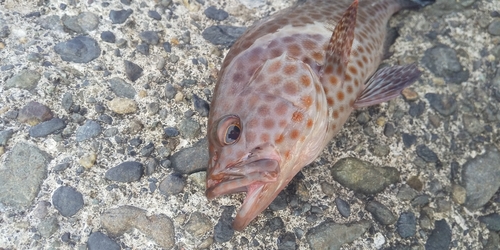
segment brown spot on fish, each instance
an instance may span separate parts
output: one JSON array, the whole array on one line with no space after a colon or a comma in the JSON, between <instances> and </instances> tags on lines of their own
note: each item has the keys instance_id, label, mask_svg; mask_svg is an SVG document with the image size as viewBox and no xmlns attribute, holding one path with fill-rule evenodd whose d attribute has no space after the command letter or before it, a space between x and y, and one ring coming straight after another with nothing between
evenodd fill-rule
<instances>
[{"instance_id":1,"label":"brown spot on fish","mask_svg":"<svg viewBox=\"0 0 500 250\"><path fill-rule=\"evenodd\" d=\"M269 129L275 128L274 127L275 125L275 121L273 119L269 118L267 119L265 119L263 123L264 128Z\"/></svg>"},{"instance_id":2,"label":"brown spot on fish","mask_svg":"<svg viewBox=\"0 0 500 250\"><path fill-rule=\"evenodd\" d=\"M259 123L260 118L259 120L256 116L256 118L252 118L248 123L248 126L252 128L256 127L260 124Z\"/></svg>"},{"instance_id":3,"label":"brown spot on fish","mask_svg":"<svg viewBox=\"0 0 500 250\"><path fill-rule=\"evenodd\" d=\"M348 82L352 81L352 78L350 74L345 74L344 81L346 82Z\"/></svg>"},{"instance_id":4,"label":"brown spot on fish","mask_svg":"<svg viewBox=\"0 0 500 250\"><path fill-rule=\"evenodd\" d=\"M254 142L256 138L256 134L254 132L250 131L249 131L246 133L246 137L245 138L247 143L252 143Z\"/></svg>"},{"instance_id":5,"label":"brown spot on fish","mask_svg":"<svg viewBox=\"0 0 500 250\"><path fill-rule=\"evenodd\" d=\"M319 62L322 62L323 60L323 54L319 52L314 52L312 53L312 57L315 61Z\"/></svg>"},{"instance_id":6,"label":"brown spot on fish","mask_svg":"<svg viewBox=\"0 0 500 250\"><path fill-rule=\"evenodd\" d=\"M301 122L303 119L303 114L299 111L295 111L292 115L292 121L297 122Z\"/></svg>"},{"instance_id":7,"label":"brown spot on fish","mask_svg":"<svg viewBox=\"0 0 500 250\"><path fill-rule=\"evenodd\" d=\"M302 44L303 48L307 51L315 51L313 50L317 49L317 45L314 41L307 39L302 42Z\"/></svg>"},{"instance_id":8,"label":"brown spot on fish","mask_svg":"<svg viewBox=\"0 0 500 250\"><path fill-rule=\"evenodd\" d=\"M276 114L281 116L285 114L286 114L286 113L288 109L287 105L285 104L287 103L281 102L280 103L279 102L275 108L275 110Z\"/></svg>"},{"instance_id":9,"label":"brown spot on fish","mask_svg":"<svg viewBox=\"0 0 500 250\"><path fill-rule=\"evenodd\" d=\"M334 69L333 65L329 64L325 67L324 72L324 74L328 74L328 75L333 73Z\"/></svg>"},{"instance_id":10,"label":"brown spot on fish","mask_svg":"<svg viewBox=\"0 0 500 250\"><path fill-rule=\"evenodd\" d=\"M284 89L285 93L290 94L288 95L293 95L297 93L297 88L296 84L290 81L289 81L285 84Z\"/></svg>"},{"instance_id":11,"label":"brown spot on fish","mask_svg":"<svg viewBox=\"0 0 500 250\"><path fill-rule=\"evenodd\" d=\"M339 84L337 83L339 82L337 77L335 76L330 76L329 79L330 84L335 85Z\"/></svg>"},{"instance_id":12,"label":"brown spot on fish","mask_svg":"<svg viewBox=\"0 0 500 250\"><path fill-rule=\"evenodd\" d=\"M278 72L280 70L281 66L281 61L275 60L277 61L272 62L268 69L268 73L272 74Z\"/></svg>"},{"instance_id":13,"label":"brown spot on fish","mask_svg":"<svg viewBox=\"0 0 500 250\"><path fill-rule=\"evenodd\" d=\"M287 50L289 54L290 55L296 57L300 56L302 52L300 46L296 44L292 44L288 46Z\"/></svg>"},{"instance_id":14,"label":"brown spot on fish","mask_svg":"<svg viewBox=\"0 0 500 250\"><path fill-rule=\"evenodd\" d=\"M354 75L356 75L358 72L356 68L352 66L349 66L348 70L350 70L348 71Z\"/></svg>"},{"instance_id":15,"label":"brown spot on fish","mask_svg":"<svg viewBox=\"0 0 500 250\"><path fill-rule=\"evenodd\" d=\"M282 119L281 121L280 119L279 126L279 127L284 128L287 126L287 120Z\"/></svg>"},{"instance_id":16,"label":"brown spot on fish","mask_svg":"<svg viewBox=\"0 0 500 250\"><path fill-rule=\"evenodd\" d=\"M291 64L284 66L283 72L287 75L292 75L296 73L297 71L297 66L292 64Z\"/></svg>"},{"instance_id":17,"label":"brown spot on fish","mask_svg":"<svg viewBox=\"0 0 500 250\"><path fill-rule=\"evenodd\" d=\"M311 83L311 82L310 78L306 75L302 75L300 78L300 80L301 84L305 87L308 87Z\"/></svg>"},{"instance_id":18,"label":"brown spot on fish","mask_svg":"<svg viewBox=\"0 0 500 250\"><path fill-rule=\"evenodd\" d=\"M302 103L305 107L307 110L312 104L312 97L309 95L306 96L302 98L301 99Z\"/></svg>"},{"instance_id":19,"label":"brown spot on fish","mask_svg":"<svg viewBox=\"0 0 500 250\"><path fill-rule=\"evenodd\" d=\"M337 110L334 110L332 115L333 117L333 118L337 119L339 116L339 114Z\"/></svg>"},{"instance_id":20,"label":"brown spot on fish","mask_svg":"<svg viewBox=\"0 0 500 250\"><path fill-rule=\"evenodd\" d=\"M275 85L279 84L281 82L282 78L281 76L277 75L276 76L272 76L270 80L269 81L270 84Z\"/></svg>"},{"instance_id":21,"label":"brown spot on fish","mask_svg":"<svg viewBox=\"0 0 500 250\"><path fill-rule=\"evenodd\" d=\"M270 138L269 134L267 133L262 133L260 137L260 140L263 142L268 142Z\"/></svg>"},{"instance_id":22,"label":"brown spot on fish","mask_svg":"<svg viewBox=\"0 0 500 250\"><path fill-rule=\"evenodd\" d=\"M300 133L297 129L293 129L290 134L290 138L293 140L297 140L300 134Z\"/></svg>"},{"instance_id":23,"label":"brown spot on fish","mask_svg":"<svg viewBox=\"0 0 500 250\"><path fill-rule=\"evenodd\" d=\"M283 134L278 135L275 139L275 143L277 144L281 144L284 140L284 138Z\"/></svg>"},{"instance_id":24,"label":"brown spot on fish","mask_svg":"<svg viewBox=\"0 0 500 250\"><path fill-rule=\"evenodd\" d=\"M334 105L334 101L333 98L329 97L327 97L327 102L329 106L333 106Z\"/></svg>"},{"instance_id":25,"label":"brown spot on fish","mask_svg":"<svg viewBox=\"0 0 500 250\"><path fill-rule=\"evenodd\" d=\"M313 121L310 117L307 121L307 126L308 128L312 128L313 124Z\"/></svg>"},{"instance_id":26,"label":"brown spot on fish","mask_svg":"<svg viewBox=\"0 0 500 250\"><path fill-rule=\"evenodd\" d=\"M266 116L270 114L270 110L269 106L265 105L263 105L258 108L258 113L263 116Z\"/></svg>"},{"instance_id":27,"label":"brown spot on fish","mask_svg":"<svg viewBox=\"0 0 500 250\"><path fill-rule=\"evenodd\" d=\"M350 85L349 84L346 88L346 90L348 94L352 94L353 92L353 87Z\"/></svg>"}]
</instances>

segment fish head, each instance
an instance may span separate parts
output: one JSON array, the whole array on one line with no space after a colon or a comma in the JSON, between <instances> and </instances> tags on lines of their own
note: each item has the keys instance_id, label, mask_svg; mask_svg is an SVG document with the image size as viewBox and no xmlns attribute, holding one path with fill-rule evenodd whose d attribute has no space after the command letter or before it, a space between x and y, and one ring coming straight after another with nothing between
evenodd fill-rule
<instances>
[{"instance_id":1,"label":"fish head","mask_svg":"<svg viewBox=\"0 0 500 250\"><path fill-rule=\"evenodd\" d=\"M233 223L233 227L238 230L242 229L271 203L279 193L300 169L315 158L318 153L312 151L322 151L318 138L309 137L313 131L325 131L324 114L316 114L320 110L326 114L326 103L322 103L323 98L318 98L318 93L324 95L317 79L308 65L285 56L281 56L267 61L258 69L243 87L235 93L229 94L231 87L223 88L224 79L220 80L215 92L208 124L208 136L210 157L206 183L206 196L210 199L226 194L246 191L247 195ZM321 102L317 106L316 101Z\"/></svg>"}]
</instances>

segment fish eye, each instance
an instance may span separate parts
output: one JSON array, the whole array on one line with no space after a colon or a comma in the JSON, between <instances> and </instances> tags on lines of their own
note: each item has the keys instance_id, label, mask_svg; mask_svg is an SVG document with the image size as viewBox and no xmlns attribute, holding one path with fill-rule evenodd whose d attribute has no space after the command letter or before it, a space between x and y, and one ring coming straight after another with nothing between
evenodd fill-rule
<instances>
[{"instance_id":1,"label":"fish eye","mask_svg":"<svg viewBox=\"0 0 500 250\"><path fill-rule=\"evenodd\" d=\"M221 118L218 123L217 132L218 139L221 146L230 145L235 143L239 140L242 130L242 129L239 117L235 115L228 115L226 116Z\"/></svg>"},{"instance_id":2,"label":"fish eye","mask_svg":"<svg viewBox=\"0 0 500 250\"><path fill-rule=\"evenodd\" d=\"M239 124L232 124L227 127L224 140L224 143L227 145L235 143L239 138L241 130Z\"/></svg>"}]
</instances>

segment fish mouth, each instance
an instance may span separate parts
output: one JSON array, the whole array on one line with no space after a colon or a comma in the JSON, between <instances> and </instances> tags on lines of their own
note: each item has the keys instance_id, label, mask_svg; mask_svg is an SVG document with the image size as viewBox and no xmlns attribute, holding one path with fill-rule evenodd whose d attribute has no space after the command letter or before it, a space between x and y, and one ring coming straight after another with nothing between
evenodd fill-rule
<instances>
[{"instance_id":1,"label":"fish mouth","mask_svg":"<svg viewBox=\"0 0 500 250\"><path fill-rule=\"evenodd\" d=\"M277 181L280 172L279 161L275 159L267 159L260 159L245 163L241 163L226 167L217 172L213 171L208 175L207 182L206 196L210 200L222 195L243 192L247 192L247 197L245 201L249 198L250 194L254 192L265 184ZM221 169L217 165L215 169Z\"/></svg>"}]
</instances>

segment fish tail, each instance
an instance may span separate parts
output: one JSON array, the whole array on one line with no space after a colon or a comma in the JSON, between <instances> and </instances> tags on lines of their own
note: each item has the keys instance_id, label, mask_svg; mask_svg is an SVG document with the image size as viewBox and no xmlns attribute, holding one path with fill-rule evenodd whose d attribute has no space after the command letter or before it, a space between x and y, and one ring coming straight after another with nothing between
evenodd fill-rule
<instances>
[{"instance_id":1,"label":"fish tail","mask_svg":"<svg viewBox=\"0 0 500 250\"><path fill-rule=\"evenodd\" d=\"M425 6L433 4L436 1L434 0L397 0L397 1L403 9L417 9L425 7Z\"/></svg>"}]
</instances>

